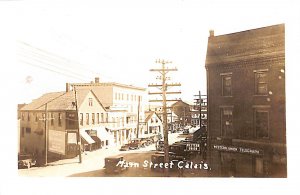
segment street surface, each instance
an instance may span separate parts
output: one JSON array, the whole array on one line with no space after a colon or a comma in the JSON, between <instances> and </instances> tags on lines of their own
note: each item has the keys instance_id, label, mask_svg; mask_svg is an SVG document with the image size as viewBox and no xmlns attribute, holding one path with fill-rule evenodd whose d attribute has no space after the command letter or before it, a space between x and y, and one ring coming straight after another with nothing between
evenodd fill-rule
<instances>
[{"instance_id":1,"label":"street surface","mask_svg":"<svg viewBox=\"0 0 300 195\"><path fill-rule=\"evenodd\" d=\"M19 169L18 172L20 176L47 177L56 176L60 176L64 177L68 176L75 177L161 177L165 176L163 171L155 171L151 170L149 166L145 167L144 168L143 164L146 159L149 163L151 160L151 155L155 153L155 144L136 150L120 151L116 148L102 149L90 152L86 152L82 154L82 163L79 163L78 157L71 159L65 159L50 163L44 167L33 167L29 169ZM139 167L130 167L126 170L120 173L115 174L111 174L105 173L104 165L104 161L105 157L112 156L116 155L122 155L127 162L134 162L140 165ZM174 171L169 171L169 176L174 177L196 177L207 176L208 171L197 169L184 169L179 172L178 170ZM185 138L186 137L178 134L178 133L169 134L169 145L175 142Z\"/></svg>"}]
</instances>

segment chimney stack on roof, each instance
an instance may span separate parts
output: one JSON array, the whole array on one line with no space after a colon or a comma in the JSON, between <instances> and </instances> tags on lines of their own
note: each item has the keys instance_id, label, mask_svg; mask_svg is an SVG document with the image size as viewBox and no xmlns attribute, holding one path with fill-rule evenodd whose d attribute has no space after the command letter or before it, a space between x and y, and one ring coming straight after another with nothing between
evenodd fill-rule
<instances>
[{"instance_id":1,"label":"chimney stack on roof","mask_svg":"<svg viewBox=\"0 0 300 195\"><path fill-rule=\"evenodd\" d=\"M95 83L99 83L100 79L99 81L99 77L95 77Z\"/></svg>"},{"instance_id":2,"label":"chimney stack on roof","mask_svg":"<svg viewBox=\"0 0 300 195\"><path fill-rule=\"evenodd\" d=\"M214 37L214 30L209 30L209 31L210 36L208 37Z\"/></svg>"}]
</instances>

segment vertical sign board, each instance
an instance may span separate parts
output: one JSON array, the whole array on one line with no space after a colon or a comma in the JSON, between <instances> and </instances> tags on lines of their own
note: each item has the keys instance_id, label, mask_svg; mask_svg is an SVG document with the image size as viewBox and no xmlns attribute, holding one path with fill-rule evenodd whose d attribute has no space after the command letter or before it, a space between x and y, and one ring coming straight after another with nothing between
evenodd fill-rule
<instances>
[{"instance_id":1,"label":"vertical sign board","mask_svg":"<svg viewBox=\"0 0 300 195\"><path fill-rule=\"evenodd\" d=\"M53 130L49 130L49 136L48 140L49 146L49 151L54 153L61 154L65 155L65 132L61 131Z\"/></svg>"},{"instance_id":2,"label":"vertical sign board","mask_svg":"<svg viewBox=\"0 0 300 195\"><path fill-rule=\"evenodd\" d=\"M68 133L68 144L77 144L77 133Z\"/></svg>"}]
</instances>

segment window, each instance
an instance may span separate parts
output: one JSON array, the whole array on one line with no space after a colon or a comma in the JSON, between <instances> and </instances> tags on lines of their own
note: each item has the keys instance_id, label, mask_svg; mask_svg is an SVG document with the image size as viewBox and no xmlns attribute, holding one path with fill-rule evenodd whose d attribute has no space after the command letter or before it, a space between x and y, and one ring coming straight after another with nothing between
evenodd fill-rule
<instances>
[{"instance_id":1,"label":"window","mask_svg":"<svg viewBox=\"0 0 300 195\"><path fill-rule=\"evenodd\" d=\"M76 123L77 119L76 121L77 116L76 118L75 113L67 113L67 126L68 124L67 128L72 129L76 127Z\"/></svg>"},{"instance_id":2,"label":"window","mask_svg":"<svg viewBox=\"0 0 300 195\"><path fill-rule=\"evenodd\" d=\"M50 125L53 126L54 124L54 115L55 114L51 113Z\"/></svg>"},{"instance_id":3,"label":"window","mask_svg":"<svg viewBox=\"0 0 300 195\"><path fill-rule=\"evenodd\" d=\"M222 96L232 96L232 75L230 74L225 74L220 76L222 76Z\"/></svg>"},{"instance_id":4,"label":"window","mask_svg":"<svg viewBox=\"0 0 300 195\"><path fill-rule=\"evenodd\" d=\"M31 128L26 128L26 133L31 133Z\"/></svg>"},{"instance_id":5,"label":"window","mask_svg":"<svg viewBox=\"0 0 300 195\"><path fill-rule=\"evenodd\" d=\"M108 113L106 113L106 123L108 123Z\"/></svg>"},{"instance_id":6,"label":"window","mask_svg":"<svg viewBox=\"0 0 300 195\"><path fill-rule=\"evenodd\" d=\"M44 113L42 113L42 118L45 122L46 118L46 114Z\"/></svg>"},{"instance_id":7,"label":"window","mask_svg":"<svg viewBox=\"0 0 300 195\"><path fill-rule=\"evenodd\" d=\"M28 111L27 120L30 121L30 113Z\"/></svg>"},{"instance_id":8,"label":"window","mask_svg":"<svg viewBox=\"0 0 300 195\"><path fill-rule=\"evenodd\" d=\"M25 133L25 129L26 128L22 127L21 132L21 137L24 137Z\"/></svg>"},{"instance_id":9,"label":"window","mask_svg":"<svg viewBox=\"0 0 300 195\"><path fill-rule=\"evenodd\" d=\"M93 98L89 98L89 106L93 106Z\"/></svg>"},{"instance_id":10,"label":"window","mask_svg":"<svg viewBox=\"0 0 300 195\"><path fill-rule=\"evenodd\" d=\"M38 113L36 113L35 118L35 122L38 122Z\"/></svg>"},{"instance_id":11,"label":"window","mask_svg":"<svg viewBox=\"0 0 300 195\"><path fill-rule=\"evenodd\" d=\"M129 94L127 94L127 102L129 99Z\"/></svg>"},{"instance_id":12,"label":"window","mask_svg":"<svg viewBox=\"0 0 300 195\"><path fill-rule=\"evenodd\" d=\"M233 108L231 107L223 107L225 108L221 108L221 136L232 136L233 134Z\"/></svg>"},{"instance_id":13,"label":"window","mask_svg":"<svg viewBox=\"0 0 300 195\"><path fill-rule=\"evenodd\" d=\"M265 71L259 71L255 72L255 94L258 95L266 95L267 93L268 88L267 79L267 72Z\"/></svg>"},{"instance_id":14,"label":"window","mask_svg":"<svg viewBox=\"0 0 300 195\"><path fill-rule=\"evenodd\" d=\"M268 138L269 136L269 111L267 110L255 110L255 127L256 137L259 138Z\"/></svg>"},{"instance_id":15,"label":"window","mask_svg":"<svg viewBox=\"0 0 300 195\"><path fill-rule=\"evenodd\" d=\"M97 124L101 123L100 122L100 115L101 114L97 113Z\"/></svg>"},{"instance_id":16,"label":"window","mask_svg":"<svg viewBox=\"0 0 300 195\"><path fill-rule=\"evenodd\" d=\"M24 113L22 111L21 116L21 120L24 121Z\"/></svg>"},{"instance_id":17,"label":"window","mask_svg":"<svg viewBox=\"0 0 300 195\"><path fill-rule=\"evenodd\" d=\"M92 113L92 123L94 126L95 122L95 113Z\"/></svg>"},{"instance_id":18,"label":"window","mask_svg":"<svg viewBox=\"0 0 300 195\"><path fill-rule=\"evenodd\" d=\"M101 113L101 122L104 123L104 113Z\"/></svg>"},{"instance_id":19,"label":"window","mask_svg":"<svg viewBox=\"0 0 300 195\"><path fill-rule=\"evenodd\" d=\"M115 100L117 100L117 93L115 93Z\"/></svg>"},{"instance_id":20,"label":"window","mask_svg":"<svg viewBox=\"0 0 300 195\"><path fill-rule=\"evenodd\" d=\"M89 113L86 113L86 125L89 125Z\"/></svg>"},{"instance_id":21,"label":"window","mask_svg":"<svg viewBox=\"0 0 300 195\"><path fill-rule=\"evenodd\" d=\"M62 126L62 114L60 112L58 115L58 126Z\"/></svg>"},{"instance_id":22,"label":"window","mask_svg":"<svg viewBox=\"0 0 300 195\"><path fill-rule=\"evenodd\" d=\"M83 123L83 113L80 113L80 124L82 127Z\"/></svg>"}]
</instances>

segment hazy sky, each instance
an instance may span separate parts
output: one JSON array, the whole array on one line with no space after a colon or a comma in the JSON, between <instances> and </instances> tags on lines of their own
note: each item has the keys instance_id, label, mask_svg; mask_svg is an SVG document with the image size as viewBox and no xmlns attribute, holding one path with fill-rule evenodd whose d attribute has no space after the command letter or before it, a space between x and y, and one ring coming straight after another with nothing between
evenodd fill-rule
<instances>
[{"instance_id":1,"label":"hazy sky","mask_svg":"<svg viewBox=\"0 0 300 195\"><path fill-rule=\"evenodd\" d=\"M144 87L150 83L161 82L155 79L157 75L148 69L160 66L155 63L155 59L165 59L173 62L170 67L176 66L179 71L168 74L171 78L170 82L181 82L182 100L192 100L199 90L206 94L205 59L209 30L214 29L216 35L251 29L285 22L287 11L291 4L287 5L285 1L219 1L203 0L199 1L185 0L176 0L162 1L158 0L146 1L69 1L46 1L34 3L20 2L17 14L17 46L18 64L21 70L18 77L21 89L19 102L29 101L48 91L56 91L65 90L65 82L88 82L98 75L102 81L112 81Z\"/></svg>"}]
</instances>

